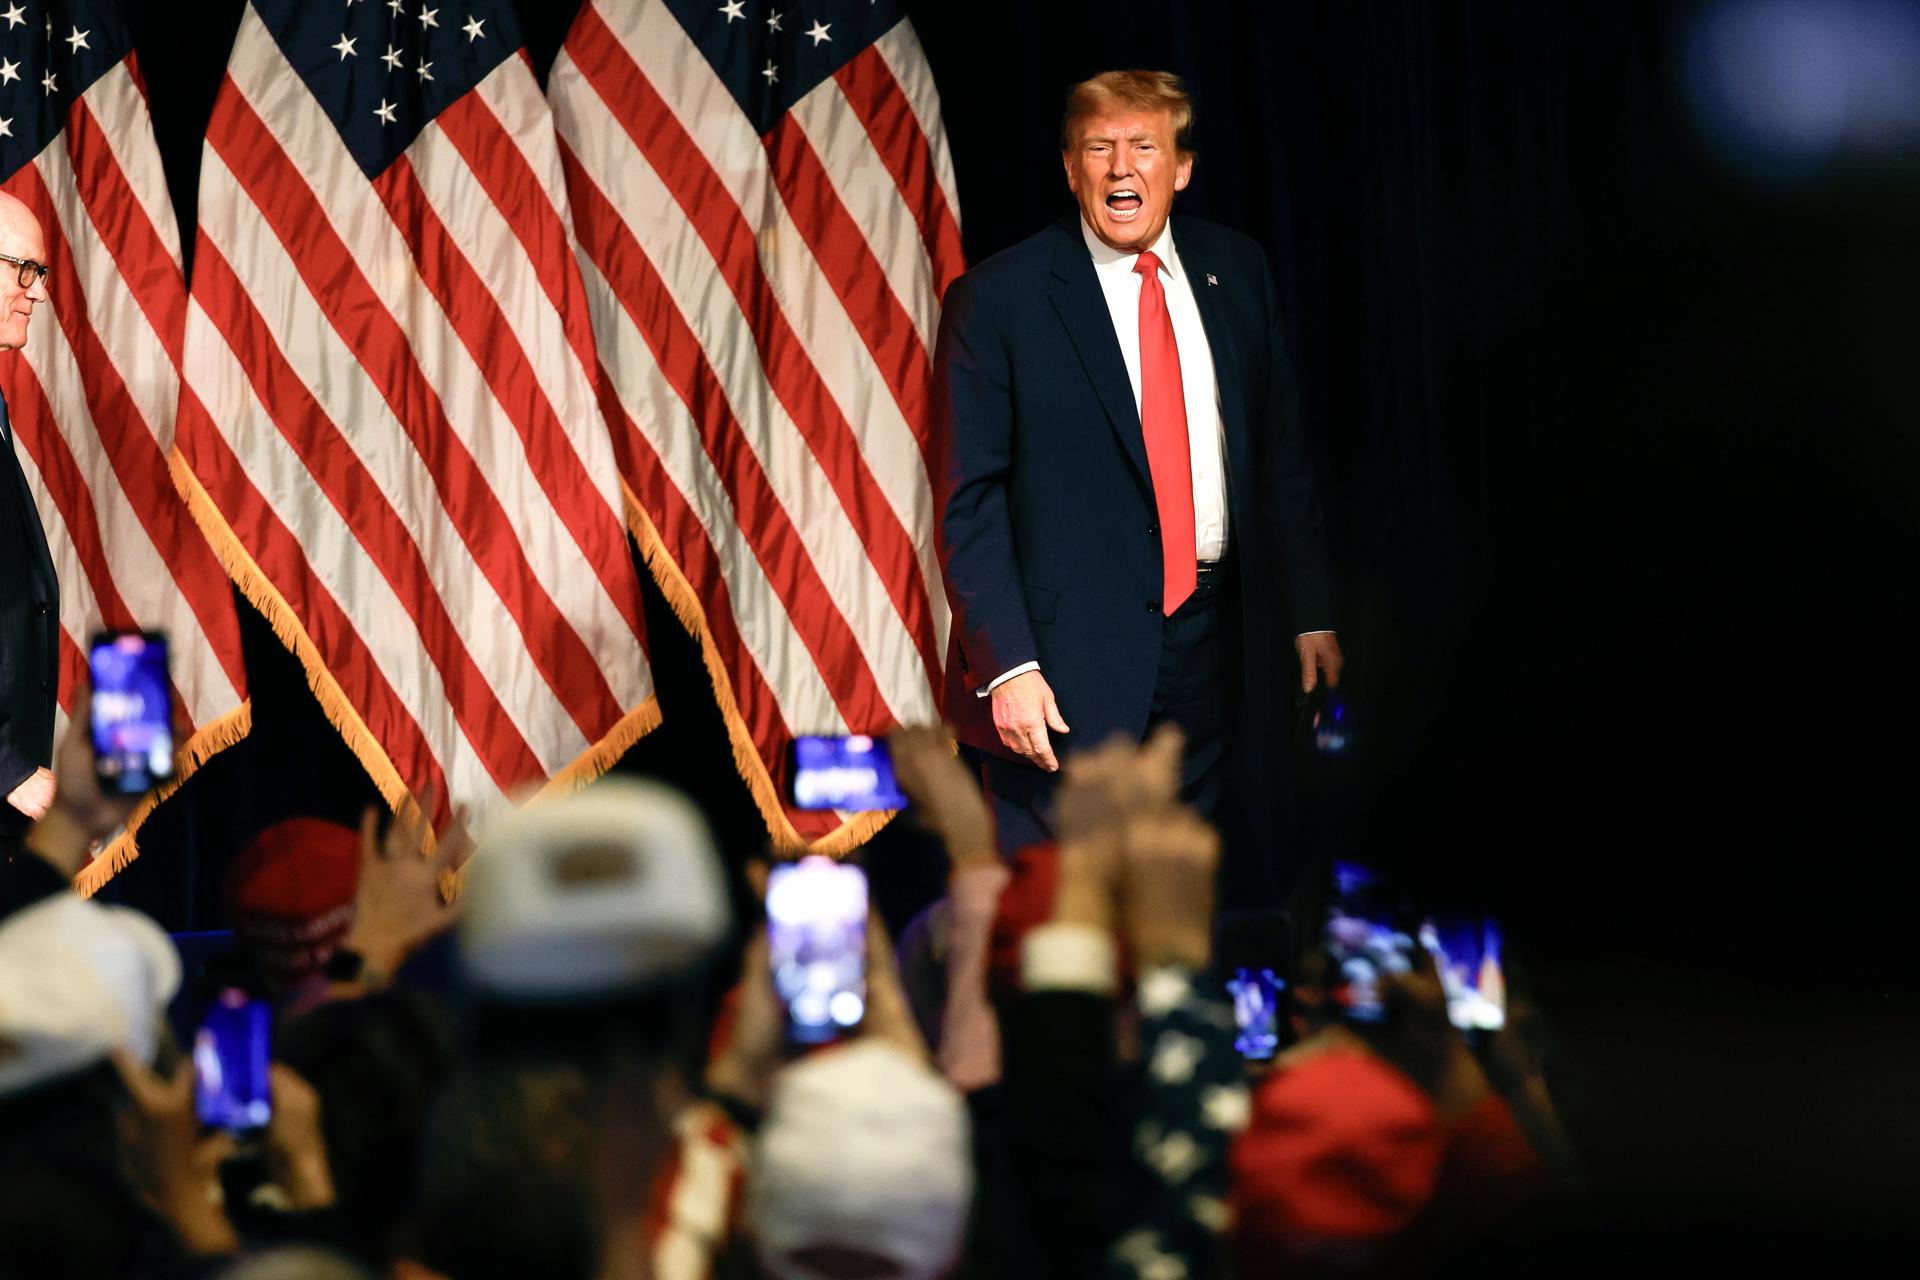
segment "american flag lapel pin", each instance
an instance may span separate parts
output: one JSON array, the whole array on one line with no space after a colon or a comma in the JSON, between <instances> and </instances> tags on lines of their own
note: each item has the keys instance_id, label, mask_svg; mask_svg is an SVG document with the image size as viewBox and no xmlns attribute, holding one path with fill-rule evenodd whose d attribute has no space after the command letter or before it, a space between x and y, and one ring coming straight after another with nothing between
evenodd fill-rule
<instances>
[{"instance_id":1,"label":"american flag lapel pin","mask_svg":"<svg viewBox=\"0 0 1920 1280\"><path fill-rule=\"evenodd\" d=\"M1206 273L1206 282L1211 286L1217 286L1219 282L1217 276L1212 273Z\"/></svg>"}]
</instances>

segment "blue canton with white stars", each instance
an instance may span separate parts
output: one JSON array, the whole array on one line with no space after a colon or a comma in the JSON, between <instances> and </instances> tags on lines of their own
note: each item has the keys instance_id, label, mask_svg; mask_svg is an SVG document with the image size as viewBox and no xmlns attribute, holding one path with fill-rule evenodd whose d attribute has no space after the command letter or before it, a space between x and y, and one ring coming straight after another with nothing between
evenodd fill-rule
<instances>
[{"instance_id":1,"label":"blue canton with white stars","mask_svg":"<svg viewBox=\"0 0 1920 1280\"><path fill-rule=\"evenodd\" d=\"M664 0L706 58L759 133L766 134L803 97L897 24L904 15L899 0Z\"/></svg>"},{"instance_id":2,"label":"blue canton with white stars","mask_svg":"<svg viewBox=\"0 0 1920 1280\"><path fill-rule=\"evenodd\" d=\"M255 0L252 4L291 65L338 128L346 146L369 180L384 172L439 113L470 90L520 47L522 38L506 0Z\"/></svg>"},{"instance_id":3,"label":"blue canton with white stars","mask_svg":"<svg viewBox=\"0 0 1920 1280\"><path fill-rule=\"evenodd\" d=\"M119 4L110 0L33 0L0 0L0 182L34 159L63 128L71 103L128 54L133 43Z\"/></svg>"}]
</instances>

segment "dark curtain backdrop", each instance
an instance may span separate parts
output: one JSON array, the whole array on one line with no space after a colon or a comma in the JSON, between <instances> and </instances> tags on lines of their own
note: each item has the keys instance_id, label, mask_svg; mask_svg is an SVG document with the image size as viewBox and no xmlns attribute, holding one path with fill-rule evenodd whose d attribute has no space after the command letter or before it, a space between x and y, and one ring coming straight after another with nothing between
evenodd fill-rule
<instances>
[{"instance_id":1,"label":"dark curtain backdrop","mask_svg":"<svg viewBox=\"0 0 1920 1280\"><path fill-rule=\"evenodd\" d=\"M1106 66L1163 66L1187 76L1200 104L1199 163L1181 208L1246 229L1267 246L1291 312L1307 420L1332 526L1357 743L1350 760L1300 762L1296 789L1303 830L1272 836L1283 858L1330 851L1384 860L1427 888L1495 903L1550 1016L1561 1096L1609 1213L1592 1257L1639 1265L1641 1248L1698 1233L1704 1260L1812 1245L1829 1261L1886 1244L1914 1178L1911 899L1895 887L1913 844L1911 748L1885 750L1881 733L1909 730L1911 568L1920 180L1911 167L1791 187L1750 186L1710 162L1688 126L1677 69L1691 6L1531 2L1100 3L923 2L909 6L941 91L970 260L1004 248L1068 207L1055 138L1064 87ZM372 794L272 635L245 609L256 728L154 818L140 859L109 890L177 927L219 928L219 868L253 829L293 810L352 818ZM692 648L655 595L648 610L666 723L622 763L686 785L737 857L761 840ZM198 149L239 4L133 3L156 124L184 228L191 228ZM938 892L940 867L905 828L886 831L869 853L881 900L897 918ZM542 69L564 33L571 4L519 6Z\"/></svg>"}]
</instances>

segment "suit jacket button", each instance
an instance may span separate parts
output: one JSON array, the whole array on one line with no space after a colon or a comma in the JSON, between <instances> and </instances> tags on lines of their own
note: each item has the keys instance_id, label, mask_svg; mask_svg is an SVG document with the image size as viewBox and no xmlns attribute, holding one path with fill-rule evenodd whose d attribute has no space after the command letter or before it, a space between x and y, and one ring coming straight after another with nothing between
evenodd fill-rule
<instances>
[{"instance_id":1,"label":"suit jacket button","mask_svg":"<svg viewBox=\"0 0 1920 1280\"><path fill-rule=\"evenodd\" d=\"M1147 600L1145 606L1148 613L1153 614L1159 613L1161 603L1157 600Z\"/></svg>"}]
</instances>

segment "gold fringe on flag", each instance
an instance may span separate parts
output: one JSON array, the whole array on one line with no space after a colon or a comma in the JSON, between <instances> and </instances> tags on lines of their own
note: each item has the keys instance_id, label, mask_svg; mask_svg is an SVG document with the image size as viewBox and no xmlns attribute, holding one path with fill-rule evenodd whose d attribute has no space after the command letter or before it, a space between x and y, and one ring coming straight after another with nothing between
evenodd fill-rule
<instances>
[{"instance_id":1,"label":"gold fringe on flag","mask_svg":"<svg viewBox=\"0 0 1920 1280\"><path fill-rule=\"evenodd\" d=\"M407 784L328 669L325 662L293 610L237 538L176 447L168 459L176 485L226 571L243 595L267 620L277 638L300 662L308 684L326 717L355 756L390 808L396 811L411 798ZM662 719L656 694L627 712L596 742L537 791L535 798L566 793L595 779L611 767L633 744L659 726Z\"/></svg>"},{"instance_id":2,"label":"gold fringe on flag","mask_svg":"<svg viewBox=\"0 0 1920 1280\"><path fill-rule=\"evenodd\" d=\"M799 834L786 813L779 792L756 749L742 715L728 673L712 641L702 602L664 545L658 531L629 486L622 482L627 518L644 560L676 618L698 643L729 738L736 770L746 783L767 828L774 851L787 854L818 853L840 858L865 844L893 818L895 811L864 812L811 843Z\"/></svg>"},{"instance_id":3,"label":"gold fringe on flag","mask_svg":"<svg viewBox=\"0 0 1920 1280\"><path fill-rule=\"evenodd\" d=\"M136 836L152 810L182 786L209 758L246 737L252 728L251 699L247 699L235 708L204 725L176 752L173 776L143 798L131 814L124 828L73 878L73 888L81 897L89 897L140 855Z\"/></svg>"}]
</instances>

